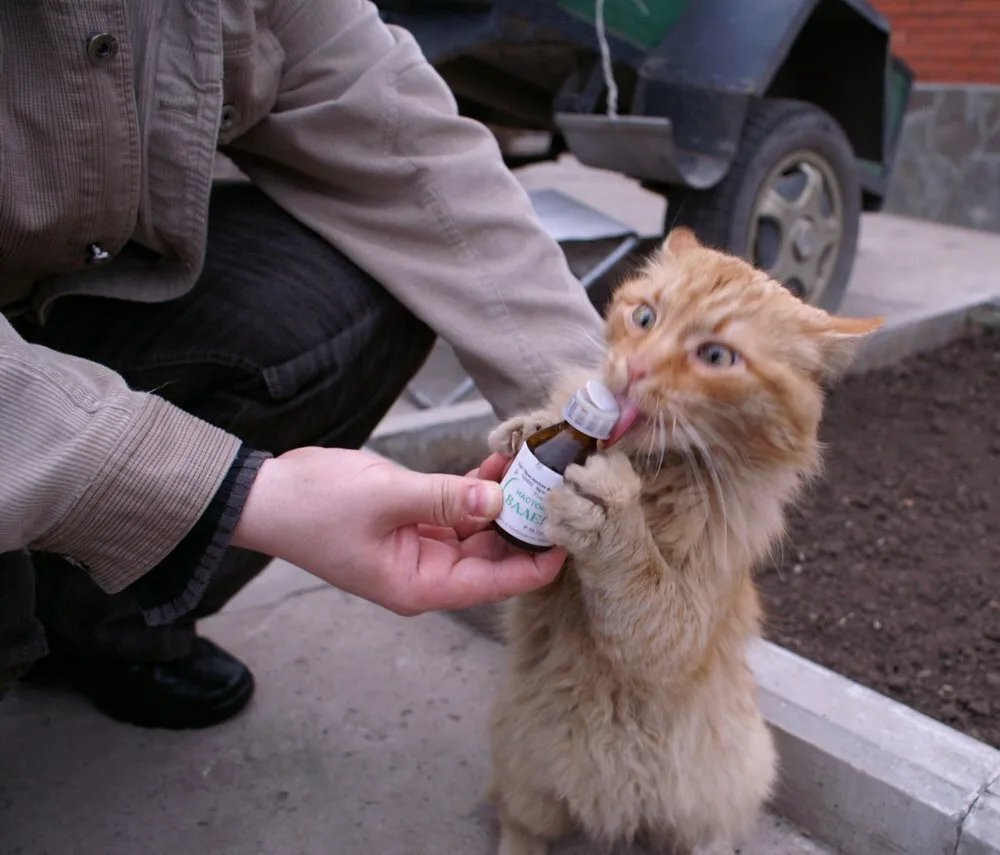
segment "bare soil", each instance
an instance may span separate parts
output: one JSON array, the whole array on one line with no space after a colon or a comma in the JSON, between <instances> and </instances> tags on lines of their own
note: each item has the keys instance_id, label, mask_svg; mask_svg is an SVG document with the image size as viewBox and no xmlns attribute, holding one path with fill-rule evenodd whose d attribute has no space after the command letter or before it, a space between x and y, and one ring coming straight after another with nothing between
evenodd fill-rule
<instances>
[{"instance_id":1,"label":"bare soil","mask_svg":"<svg viewBox=\"0 0 1000 855\"><path fill-rule=\"evenodd\" d=\"M986 742L1000 747L1000 333L984 331L933 353L919 356L891 369L850 377L830 394L821 435L828 447L826 473L790 515L789 536L779 559L759 576L767 617L767 634L773 641Z\"/></svg>"}]
</instances>

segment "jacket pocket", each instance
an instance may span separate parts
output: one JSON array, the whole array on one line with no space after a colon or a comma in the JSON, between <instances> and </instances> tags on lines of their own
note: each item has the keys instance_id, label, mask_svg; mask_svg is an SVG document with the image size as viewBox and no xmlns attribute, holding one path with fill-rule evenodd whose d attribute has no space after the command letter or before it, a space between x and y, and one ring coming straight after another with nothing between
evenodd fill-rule
<instances>
[{"instance_id":1,"label":"jacket pocket","mask_svg":"<svg viewBox=\"0 0 1000 855\"><path fill-rule=\"evenodd\" d=\"M268 115L276 103L280 85L284 54L279 42L264 21L255 19L248 3L239 3L239 10L232 3L223 17L223 48L224 52L223 75L223 104L220 115L218 140L222 146L240 137Z\"/></svg>"}]
</instances>

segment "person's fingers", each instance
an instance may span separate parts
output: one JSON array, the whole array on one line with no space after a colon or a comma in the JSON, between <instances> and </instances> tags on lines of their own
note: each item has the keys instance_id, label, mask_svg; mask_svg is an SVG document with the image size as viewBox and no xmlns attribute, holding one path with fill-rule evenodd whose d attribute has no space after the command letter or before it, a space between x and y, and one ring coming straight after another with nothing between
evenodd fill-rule
<instances>
[{"instance_id":1,"label":"person's fingers","mask_svg":"<svg viewBox=\"0 0 1000 855\"><path fill-rule=\"evenodd\" d=\"M519 550L504 540L492 529L489 529L473 533L461 539L458 545L462 557L475 557L484 558L496 561L509 557L526 554L523 550Z\"/></svg>"},{"instance_id":2,"label":"person's fingers","mask_svg":"<svg viewBox=\"0 0 1000 855\"><path fill-rule=\"evenodd\" d=\"M454 528L450 526L440 526L429 524L418 524L417 528L420 536L440 540L457 540L458 538Z\"/></svg>"},{"instance_id":3,"label":"person's fingers","mask_svg":"<svg viewBox=\"0 0 1000 855\"><path fill-rule=\"evenodd\" d=\"M438 526L454 527L477 520L492 520L500 513L502 502L502 490L495 482L451 475L418 473L403 470L394 482L391 493L387 498L386 516L388 522L403 525L423 523Z\"/></svg>"},{"instance_id":4,"label":"person's fingers","mask_svg":"<svg viewBox=\"0 0 1000 855\"><path fill-rule=\"evenodd\" d=\"M495 561L501 561L518 556L524 556L538 558L555 553L559 556L558 560L560 566L565 560L566 555L565 550L552 548L540 553L527 552L514 546L502 538L492 529L487 529L460 540L457 545L460 553L463 557L472 557L485 558ZM545 561L551 560L546 557Z\"/></svg>"},{"instance_id":5,"label":"person's fingers","mask_svg":"<svg viewBox=\"0 0 1000 855\"><path fill-rule=\"evenodd\" d=\"M503 600L538 588L551 583L557 576L565 560L566 554L561 548L534 555L519 553L497 560L476 556L466 556L456 562L455 550L442 543L432 540L422 540L417 577L421 589L413 593L419 609L456 609Z\"/></svg>"},{"instance_id":6,"label":"person's fingers","mask_svg":"<svg viewBox=\"0 0 1000 855\"><path fill-rule=\"evenodd\" d=\"M492 530L492 519L475 519L468 522L460 524L455 526L455 532L459 541L462 541L477 534Z\"/></svg>"},{"instance_id":7,"label":"person's fingers","mask_svg":"<svg viewBox=\"0 0 1000 855\"><path fill-rule=\"evenodd\" d=\"M534 560L540 576L543 581L542 586L549 584L557 578L568 556L566 550L560 547L555 547L544 552L535 555Z\"/></svg>"},{"instance_id":8,"label":"person's fingers","mask_svg":"<svg viewBox=\"0 0 1000 855\"><path fill-rule=\"evenodd\" d=\"M566 551L560 548L555 548L542 553L517 555L494 562L495 599L503 600L532 591L552 583L558 575L566 559Z\"/></svg>"},{"instance_id":9,"label":"person's fingers","mask_svg":"<svg viewBox=\"0 0 1000 855\"><path fill-rule=\"evenodd\" d=\"M565 552L553 550L536 556L525 554L514 555L500 560L469 558L463 559L456 566L452 576L456 578L455 592L459 602L450 608L459 608L481 603L496 602L529 592L549 584L556 578L565 560Z\"/></svg>"},{"instance_id":10,"label":"person's fingers","mask_svg":"<svg viewBox=\"0 0 1000 855\"><path fill-rule=\"evenodd\" d=\"M498 453L493 453L475 470L470 471L466 476L491 481L500 481L512 459ZM463 540L483 530L492 522L492 518L485 520L476 520L458 525L456 529L459 539Z\"/></svg>"},{"instance_id":11,"label":"person's fingers","mask_svg":"<svg viewBox=\"0 0 1000 855\"><path fill-rule=\"evenodd\" d=\"M499 481L512 459L498 453L493 453L485 460L480 465L474 476L485 480Z\"/></svg>"},{"instance_id":12,"label":"person's fingers","mask_svg":"<svg viewBox=\"0 0 1000 855\"><path fill-rule=\"evenodd\" d=\"M479 534L490 532L492 520L486 519L475 519L468 522L453 526L439 526L420 523L417 527L419 535L456 545Z\"/></svg>"}]
</instances>

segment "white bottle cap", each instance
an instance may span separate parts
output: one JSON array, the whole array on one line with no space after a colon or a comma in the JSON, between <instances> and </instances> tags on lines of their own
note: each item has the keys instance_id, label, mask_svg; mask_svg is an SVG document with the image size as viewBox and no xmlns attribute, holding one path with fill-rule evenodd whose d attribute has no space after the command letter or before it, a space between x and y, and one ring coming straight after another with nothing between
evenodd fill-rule
<instances>
[{"instance_id":1,"label":"white bottle cap","mask_svg":"<svg viewBox=\"0 0 1000 855\"><path fill-rule=\"evenodd\" d=\"M612 393L600 381L590 380L583 388L579 389L564 408L564 417L570 425L581 432L598 439L605 439L609 437L620 415L620 409Z\"/></svg>"}]
</instances>

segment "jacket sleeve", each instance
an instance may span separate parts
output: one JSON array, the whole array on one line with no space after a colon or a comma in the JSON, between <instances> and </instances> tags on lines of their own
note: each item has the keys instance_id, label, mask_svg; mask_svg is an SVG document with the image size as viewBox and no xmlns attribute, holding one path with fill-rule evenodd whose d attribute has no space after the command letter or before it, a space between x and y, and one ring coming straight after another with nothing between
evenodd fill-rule
<instances>
[{"instance_id":1,"label":"jacket sleeve","mask_svg":"<svg viewBox=\"0 0 1000 855\"><path fill-rule=\"evenodd\" d=\"M543 231L522 188L506 168L494 138L481 124L459 117L452 94L407 32L383 24L374 6L363 0L309 0L293 4L277 2L272 24L285 56L280 92L271 114L223 150L250 178L284 208L351 258L450 344L487 399L501 415L536 406L544 399L547 382L564 363L576 364L599 357L600 318L566 264L560 248ZM282 7L295 7L282 21Z\"/></svg>"},{"instance_id":2,"label":"jacket sleeve","mask_svg":"<svg viewBox=\"0 0 1000 855\"><path fill-rule=\"evenodd\" d=\"M131 391L119 375L100 365L26 343L0 314L0 553L25 548L61 554L86 568L97 584L110 593L121 590L163 559L194 525L213 497L241 445L236 437L205 423L153 395Z\"/></svg>"}]
</instances>

